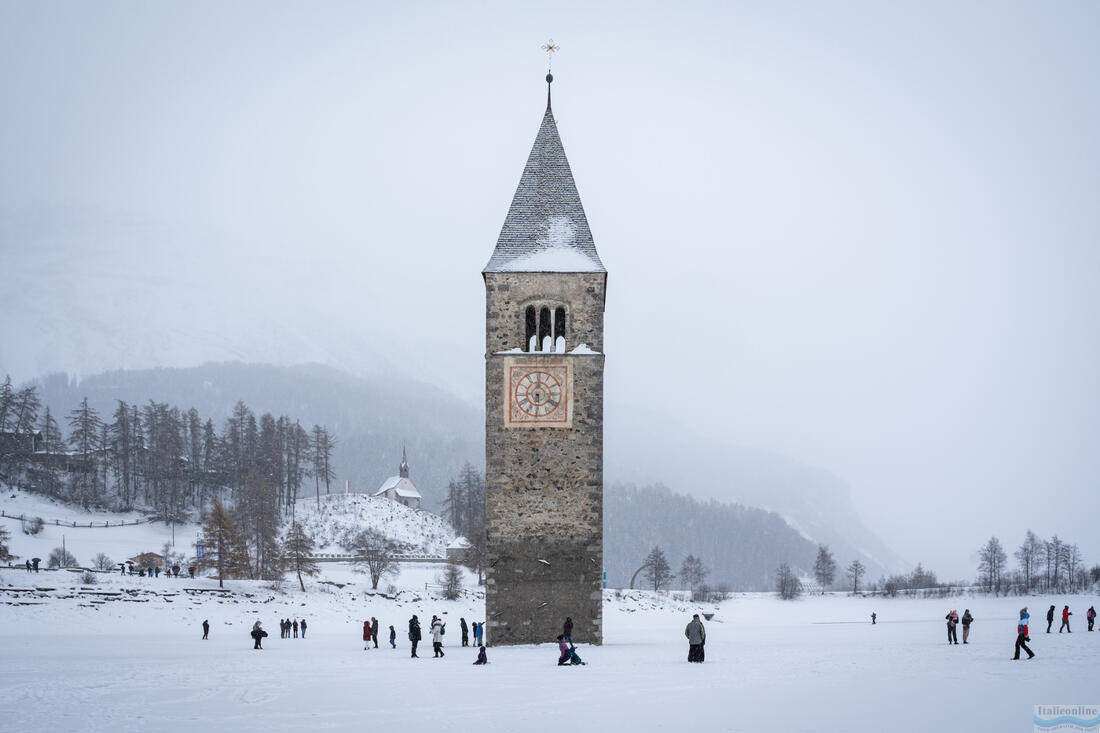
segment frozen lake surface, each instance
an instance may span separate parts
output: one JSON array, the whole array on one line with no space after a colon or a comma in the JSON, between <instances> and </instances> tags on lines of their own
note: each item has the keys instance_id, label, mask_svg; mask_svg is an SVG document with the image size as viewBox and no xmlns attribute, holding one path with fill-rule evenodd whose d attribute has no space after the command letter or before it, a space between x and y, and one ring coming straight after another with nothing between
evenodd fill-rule
<instances>
[{"instance_id":1,"label":"frozen lake surface","mask_svg":"<svg viewBox=\"0 0 1100 733\"><path fill-rule=\"evenodd\" d=\"M355 585L300 594L288 584L276 592L246 581L229 584L237 593L229 600L179 592L182 588L217 587L213 581L106 579L95 589L152 588L175 596L145 595L92 608L78 598L45 600L41 606L1 606L0 731L431 731L650 731L1031 731L1034 704L1096 704L1100 633L1085 632L1084 612L1096 598L865 599L834 595L782 602L762 593L697 607L716 614L707 627L706 663L688 665L683 630L695 605L638 594L605 602L606 645L578 648L588 666L558 668L556 645L489 649L489 666L471 666L477 650L459 648L458 617L483 618L479 596L452 603L402 592L395 600L363 594L362 576L346 575ZM417 613L425 627L433 612L449 618L445 659L432 659L430 641L421 642L421 659L410 659L405 631L410 613ZM362 650L361 624L372 615L397 628L399 649ZM1011 661L1017 610L1026 603L1032 613L1033 661ZM976 617L969 645L948 646L943 615L966 606ZM1051 603L1070 604L1076 624L1074 634L1045 634L1038 621ZM62 572L32 576L4 570L0 588L44 586L80 585ZM307 616L311 627L307 639L280 640L276 619L290 615ZM270 633L263 651L254 651L247 631L258 617ZM431 569L417 568L403 576L405 589L429 577ZM210 641L200 641L202 618L211 619ZM868 621L872 609L880 615L877 626Z\"/></svg>"}]
</instances>

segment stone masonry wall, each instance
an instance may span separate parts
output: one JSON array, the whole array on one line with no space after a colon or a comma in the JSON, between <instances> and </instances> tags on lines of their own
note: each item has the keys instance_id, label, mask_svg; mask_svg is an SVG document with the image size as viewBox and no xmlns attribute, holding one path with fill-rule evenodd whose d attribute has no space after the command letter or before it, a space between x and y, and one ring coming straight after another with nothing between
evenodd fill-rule
<instances>
[{"instance_id":1,"label":"stone masonry wall","mask_svg":"<svg viewBox=\"0 0 1100 733\"><path fill-rule=\"evenodd\" d=\"M602 351L605 274L486 273L487 307L486 412L487 623L489 644L521 644L553 641L567 615L573 619L575 642L602 643L602 533L603 353L564 356L573 368L573 427L504 427L504 356L494 353L522 346L525 304L533 300L555 300L567 307L567 351L584 342L595 352ZM508 358L537 363L546 356L508 354Z\"/></svg>"}]
</instances>

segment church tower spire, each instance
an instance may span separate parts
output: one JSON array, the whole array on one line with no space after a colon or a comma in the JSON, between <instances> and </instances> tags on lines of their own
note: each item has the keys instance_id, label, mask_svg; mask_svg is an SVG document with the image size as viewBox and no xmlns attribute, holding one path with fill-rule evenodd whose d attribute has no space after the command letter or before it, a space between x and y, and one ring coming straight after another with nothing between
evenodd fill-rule
<instances>
[{"instance_id":1,"label":"church tower spire","mask_svg":"<svg viewBox=\"0 0 1100 733\"><path fill-rule=\"evenodd\" d=\"M537 643L569 616L577 642L602 644L603 498L603 330L607 273L598 255L550 107L549 74L547 108L493 253L482 274L486 290L486 615L491 645Z\"/></svg>"},{"instance_id":2,"label":"church tower spire","mask_svg":"<svg viewBox=\"0 0 1100 733\"><path fill-rule=\"evenodd\" d=\"M409 468L407 460L405 447L403 445L402 452L402 460L399 467L399 478L409 478Z\"/></svg>"}]
</instances>

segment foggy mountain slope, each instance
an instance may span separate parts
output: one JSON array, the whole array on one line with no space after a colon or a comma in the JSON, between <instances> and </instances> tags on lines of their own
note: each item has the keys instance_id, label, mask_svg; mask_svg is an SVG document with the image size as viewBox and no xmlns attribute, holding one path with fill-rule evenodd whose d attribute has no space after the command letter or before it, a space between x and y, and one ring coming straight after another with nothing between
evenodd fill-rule
<instances>
[{"instance_id":1,"label":"foggy mountain slope","mask_svg":"<svg viewBox=\"0 0 1100 733\"><path fill-rule=\"evenodd\" d=\"M661 547L674 573L678 573L683 560L689 553L698 557L710 572L704 581L713 588L724 583L737 590L773 590L775 570L782 563L789 563L800 575L811 576L818 547L783 520L778 514L740 505L698 500L660 485L639 488L620 484L606 486L604 503L605 551L604 561L609 587L628 588L631 577L654 546ZM634 587L646 588L646 581L639 575ZM678 579L669 584L673 588L687 587Z\"/></svg>"},{"instance_id":2,"label":"foggy mountain slope","mask_svg":"<svg viewBox=\"0 0 1100 733\"><path fill-rule=\"evenodd\" d=\"M333 456L336 478L331 491L344 492L344 480L350 480L353 492L374 492L386 478L397 473L403 445L407 447L412 478L421 491L427 508L435 508L443 497L448 481L467 459L480 467L484 460L482 412L435 387L398 377L376 375L364 380L330 367L310 365L288 367L235 363L211 363L197 367L174 369L117 370L88 377L78 383L60 374L39 379L43 400L60 419L71 411L85 395L103 418L109 418L119 399L142 406L152 399L185 409L195 407L204 418L211 418L220 428L238 400L243 400L258 416L265 412L297 418L307 430L314 424L326 425L337 441ZM312 478L303 489L304 497L314 494Z\"/></svg>"},{"instance_id":3,"label":"foggy mountain slope","mask_svg":"<svg viewBox=\"0 0 1100 733\"><path fill-rule=\"evenodd\" d=\"M363 379L320 364L289 367L235 363L211 363L198 367L175 369L118 370L85 378L77 384L61 374L39 380L44 401L60 418L68 414L85 395L101 415L109 415L118 399L141 405L151 399L184 408L195 407L203 417L210 417L220 426L240 399L259 415L268 411L300 419L307 429L315 423L326 425L338 438L333 461L338 475L332 491L343 491L345 479L350 479L353 492L373 492L388 477L396 473L403 444L407 446L413 479L424 496L425 508L437 510L448 481L467 460L480 469L484 466L484 413L441 389L402 377L375 375ZM677 493L776 512L808 541L828 544L843 565L858 556L868 567L870 580L904 565L894 553L860 522L843 482L827 473L783 457L746 451L693 433L665 416L613 403L606 411L605 444L605 484L665 485ZM608 569L635 563L633 546L611 546L609 534ZM657 527L650 544L676 544L675 535ZM785 558L794 565L803 565L797 550ZM683 518L665 515L665 521L673 526ZM303 490L306 497L313 492L311 480ZM608 512L615 506L608 488Z\"/></svg>"},{"instance_id":4,"label":"foggy mountain slope","mask_svg":"<svg viewBox=\"0 0 1100 733\"><path fill-rule=\"evenodd\" d=\"M665 416L623 404L612 404L605 410L605 473L608 483L621 482L641 485L660 483L697 498L732 502L776 512L811 541L829 545L843 566L858 556L868 568L868 578L876 579L882 574L908 568L902 559L862 523L852 503L848 486L835 476L786 457L748 450L699 434Z\"/></svg>"}]
</instances>

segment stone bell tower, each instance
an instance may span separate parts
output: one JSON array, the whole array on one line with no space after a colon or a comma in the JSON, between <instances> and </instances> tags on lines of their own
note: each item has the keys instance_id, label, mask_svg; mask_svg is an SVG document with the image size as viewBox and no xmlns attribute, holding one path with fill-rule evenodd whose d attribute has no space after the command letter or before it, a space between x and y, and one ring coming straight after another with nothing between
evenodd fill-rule
<instances>
[{"instance_id":1,"label":"stone bell tower","mask_svg":"<svg viewBox=\"0 0 1100 733\"><path fill-rule=\"evenodd\" d=\"M549 88L546 111L491 258L483 272L486 294L486 407L487 641L495 646L553 641L567 616L574 621L573 639L578 643L602 643L603 415L603 320L607 272L599 258L551 110Z\"/></svg>"}]
</instances>

